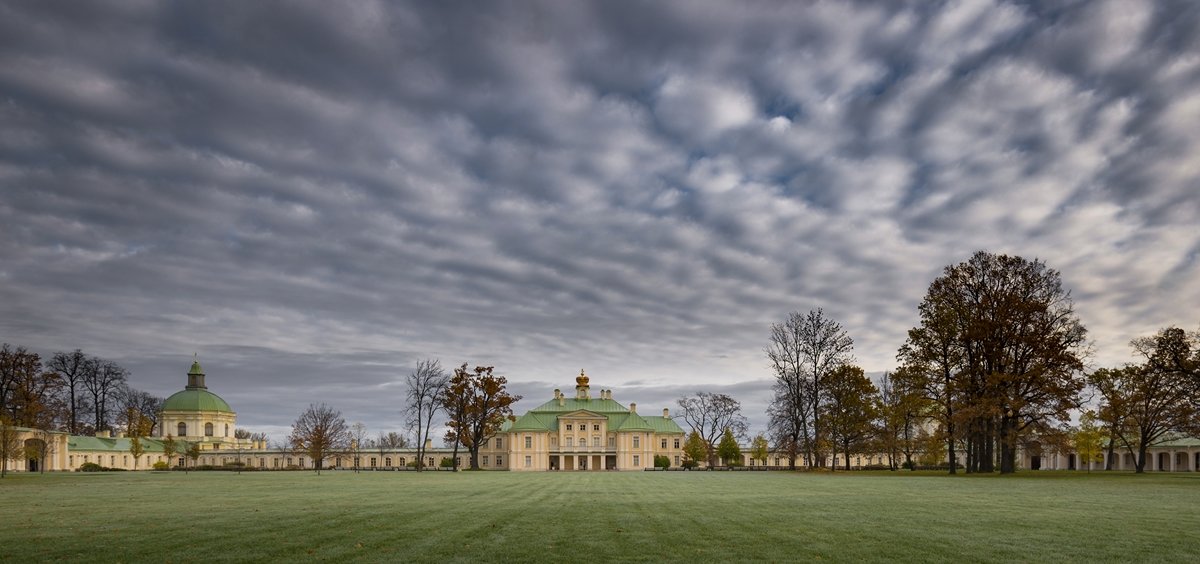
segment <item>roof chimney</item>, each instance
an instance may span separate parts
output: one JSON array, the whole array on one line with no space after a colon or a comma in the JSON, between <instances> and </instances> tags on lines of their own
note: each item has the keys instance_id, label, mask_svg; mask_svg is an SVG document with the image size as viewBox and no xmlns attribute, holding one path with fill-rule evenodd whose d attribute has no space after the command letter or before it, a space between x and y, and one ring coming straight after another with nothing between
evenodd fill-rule
<instances>
[{"instance_id":1,"label":"roof chimney","mask_svg":"<svg viewBox=\"0 0 1200 564\"><path fill-rule=\"evenodd\" d=\"M432 439L428 438L425 440L424 447L425 449L429 449L433 448L432 445Z\"/></svg>"},{"instance_id":2,"label":"roof chimney","mask_svg":"<svg viewBox=\"0 0 1200 564\"><path fill-rule=\"evenodd\" d=\"M637 405L636 403L630 403L630 404L629 408L630 412L635 414L637 413L636 409Z\"/></svg>"},{"instance_id":3,"label":"roof chimney","mask_svg":"<svg viewBox=\"0 0 1200 564\"><path fill-rule=\"evenodd\" d=\"M669 418L669 409L667 408L663 408L662 413L662 417L665 418Z\"/></svg>"}]
</instances>

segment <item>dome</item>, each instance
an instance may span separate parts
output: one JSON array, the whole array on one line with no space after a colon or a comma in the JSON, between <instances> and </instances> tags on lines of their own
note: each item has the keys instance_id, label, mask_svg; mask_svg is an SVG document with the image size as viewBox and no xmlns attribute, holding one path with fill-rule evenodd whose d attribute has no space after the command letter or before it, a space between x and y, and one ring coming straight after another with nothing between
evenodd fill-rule
<instances>
[{"instance_id":1,"label":"dome","mask_svg":"<svg viewBox=\"0 0 1200 564\"><path fill-rule=\"evenodd\" d=\"M186 389L170 396L164 403L162 409L164 411L214 411L233 412L228 404L221 398L215 394L204 389Z\"/></svg>"}]
</instances>

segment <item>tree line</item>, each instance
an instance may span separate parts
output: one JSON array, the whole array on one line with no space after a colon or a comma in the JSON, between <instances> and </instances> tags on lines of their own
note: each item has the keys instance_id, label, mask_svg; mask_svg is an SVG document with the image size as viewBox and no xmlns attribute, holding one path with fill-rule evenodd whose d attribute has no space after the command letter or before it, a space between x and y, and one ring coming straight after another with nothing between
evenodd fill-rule
<instances>
[{"instance_id":1,"label":"tree line","mask_svg":"<svg viewBox=\"0 0 1200 564\"><path fill-rule=\"evenodd\" d=\"M86 434L126 427L131 412L147 419L151 433L158 425L163 399L128 385L129 371L116 362L87 354L78 349L71 352L56 352L44 363L40 355L25 348L4 343L0 347L0 415L11 425L40 429L64 431L73 434Z\"/></svg>"},{"instance_id":2,"label":"tree line","mask_svg":"<svg viewBox=\"0 0 1200 564\"><path fill-rule=\"evenodd\" d=\"M421 360L405 380L404 414L417 449L415 467L419 472L427 467L426 445L439 414L445 416L446 432L442 440L455 448L450 462L453 470L458 470L458 450L460 446L468 450L471 469L479 469L479 449L499 432L504 422L513 416L511 406L522 398L508 392L506 377L495 375L493 366L478 366L468 370L468 362L455 369L452 375L446 373L438 360ZM370 443L361 424L347 425L340 412L324 404L312 404L302 412L295 422L284 447L308 455L318 473L328 458L344 453L354 456ZM390 433L386 442L382 435L375 444L381 448L402 448L406 446L398 433Z\"/></svg>"},{"instance_id":3,"label":"tree line","mask_svg":"<svg viewBox=\"0 0 1200 564\"><path fill-rule=\"evenodd\" d=\"M918 309L919 321L896 354L900 365L876 386L853 362L853 341L842 327L819 309L803 314L797 312L772 327L766 354L776 378L769 410L769 432L775 448L789 457L792 468L800 458L809 466L824 466L830 454L843 456L848 467L851 453L887 453L893 465L903 456L905 466L916 467L918 454L928 462L948 460L950 473L957 473L962 452L967 472L1015 472L1017 450L1056 447L1092 452L1093 435L1106 443L1110 467L1114 448L1124 448L1136 457L1136 471L1143 472L1147 448L1176 434L1195 434L1200 428L1200 334L1169 326L1154 336L1135 339L1132 344L1143 362L1089 371L1084 366L1090 351L1085 331L1059 273L1041 261L980 251L963 263L949 266L931 284ZM1070 427L1072 414L1082 412L1093 399L1099 399L1099 408L1084 412L1080 427Z\"/></svg>"}]
</instances>

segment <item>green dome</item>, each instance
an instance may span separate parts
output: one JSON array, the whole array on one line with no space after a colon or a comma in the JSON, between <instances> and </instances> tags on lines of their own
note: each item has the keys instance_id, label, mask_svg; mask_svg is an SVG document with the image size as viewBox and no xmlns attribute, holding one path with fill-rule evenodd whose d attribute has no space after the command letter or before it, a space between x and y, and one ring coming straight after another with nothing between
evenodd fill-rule
<instances>
[{"instance_id":1,"label":"green dome","mask_svg":"<svg viewBox=\"0 0 1200 564\"><path fill-rule=\"evenodd\" d=\"M170 396L163 404L162 411L214 411L233 412L228 404L220 397L204 389L186 389Z\"/></svg>"}]
</instances>

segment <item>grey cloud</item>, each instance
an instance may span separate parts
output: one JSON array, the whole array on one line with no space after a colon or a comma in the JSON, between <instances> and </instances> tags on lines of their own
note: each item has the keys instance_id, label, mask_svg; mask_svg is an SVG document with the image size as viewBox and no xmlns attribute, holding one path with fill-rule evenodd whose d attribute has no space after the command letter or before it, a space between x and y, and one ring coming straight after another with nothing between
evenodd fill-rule
<instances>
[{"instance_id":1,"label":"grey cloud","mask_svg":"<svg viewBox=\"0 0 1200 564\"><path fill-rule=\"evenodd\" d=\"M306 403L323 400L376 428L399 427L396 385L418 358L494 363L530 399L569 384L580 365L602 376L620 399L658 407L699 389L730 390L758 425L771 378L761 351L771 325L791 311L823 307L849 329L866 370L889 370L929 280L979 248L1043 258L1071 284L1103 364L1127 358L1127 339L1166 324L1189 324L1176 305L1196 296L1196 133L1200 9L1191 3L996 3L853 2L752 4L646 2L538 3L521 6L409 3L15 4L0 10L0 336L45 352L78 347L128 363L138 386L166 395L196 350L248 427L285 428Z\"/></svg>"}]
</instances>

